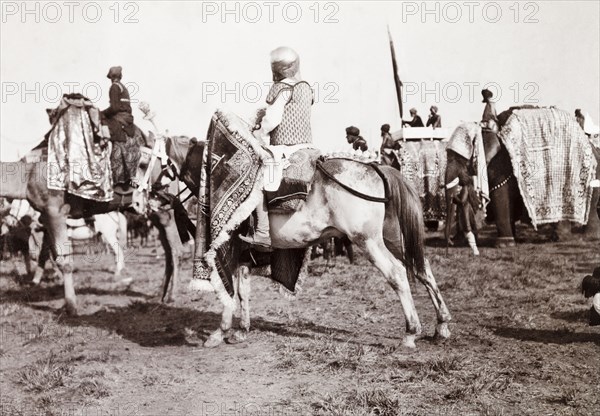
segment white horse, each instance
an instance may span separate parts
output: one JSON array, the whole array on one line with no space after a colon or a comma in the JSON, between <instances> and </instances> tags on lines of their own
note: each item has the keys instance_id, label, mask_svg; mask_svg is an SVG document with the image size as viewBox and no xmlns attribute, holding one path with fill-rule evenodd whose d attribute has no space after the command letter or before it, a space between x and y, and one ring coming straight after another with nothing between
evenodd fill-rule
<instances>
[{"instance_id":1,"label":"white horse","mask_svg":"<svg viewBox=\"0 0 600 416\"><path fill-rule=\"evenodd\" d=\"M123 213L116 211L107 213L94 215L94 223L93 227L87 225L83 219L67 219L68 231L67 231L69 239L79 241L92 239L99 235L101 236L103 242L110 247L115 256L115 269L114 274L116 277L120 276L124 266L125 250L127 247L127 219ZM43 274L38 272L34 275L33 284L39 284ZM42 267L45 260L40 253L42 260ZM126 281L131 281L131 277L123 280Z\"/></svg>"}]
</instances>

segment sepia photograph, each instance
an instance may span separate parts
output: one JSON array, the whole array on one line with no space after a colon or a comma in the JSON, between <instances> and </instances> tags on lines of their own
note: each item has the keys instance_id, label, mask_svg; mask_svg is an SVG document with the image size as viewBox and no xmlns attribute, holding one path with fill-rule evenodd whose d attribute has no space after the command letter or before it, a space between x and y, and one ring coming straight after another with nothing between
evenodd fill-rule
<instances>
[{"instance_id":1,"label":"sepia photograph","mask_svg":"<svg viewBox=\"0 0 600 416\"><path fill-rule=\"evenodd\" d=\"M26 1L0 0L0 416L465 416L554 415L591 416L600 414L600 0L424 1Z\"/></svg>"}]
</instances>

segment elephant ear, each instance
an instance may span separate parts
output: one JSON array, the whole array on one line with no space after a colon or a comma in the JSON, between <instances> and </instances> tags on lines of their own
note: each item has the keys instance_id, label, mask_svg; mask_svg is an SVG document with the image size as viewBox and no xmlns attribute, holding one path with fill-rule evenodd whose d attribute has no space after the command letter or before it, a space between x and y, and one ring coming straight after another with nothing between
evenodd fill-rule
<instances>
[{"instance_id":1,"label":"elephant ear","mask_svg":"<svg viewBox=\"0 0 600 416\"><path fill-rule=\"evenodd\" d=\"M470 160L473 154L474 147L473 146L473 140L476 136L476 129L480 128L477 123L461 123L452 134L448 142L447 149L451 150L468 160Z\"/></svg>"}]
</instances>

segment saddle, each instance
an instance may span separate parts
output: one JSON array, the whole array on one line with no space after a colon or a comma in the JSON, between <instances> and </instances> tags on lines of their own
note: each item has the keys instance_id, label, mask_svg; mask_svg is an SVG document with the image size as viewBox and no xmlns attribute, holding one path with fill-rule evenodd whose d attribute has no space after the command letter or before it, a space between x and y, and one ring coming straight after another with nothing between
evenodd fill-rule
<instances>
[{"instance_id":1,"label":"saddle","mask_svg":"<svg viewBox=\"0 0 600 416\"><path fill-rule=\"evenodd\" d=\"M321 155L320 151L316 149L300 149L293 153L286 159L289 164L289 166L283 170L283 176L278 190L273 192L266 192L267 206L269 211L277 212L293 212L297 210L306 199L310 190L311 183L315 173L317 161Z\"/></svg>"}]
</instances>

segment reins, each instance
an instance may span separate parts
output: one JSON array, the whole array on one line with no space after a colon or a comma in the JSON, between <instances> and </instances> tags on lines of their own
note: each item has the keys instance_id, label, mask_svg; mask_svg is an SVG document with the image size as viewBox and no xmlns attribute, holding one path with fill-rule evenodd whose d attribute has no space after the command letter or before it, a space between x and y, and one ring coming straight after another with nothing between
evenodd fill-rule
<instances>
[{"instance_id":1,"label":"reins","mask_svg":"<svg viewBox=\"0 0 600 416\"><path fill-rule=\"evenodd\" d=\"M390 198L389 197L390 193L389 184L383 173L380 168L376 163L368 163L367 165L372 167L382 180L384 185L384 198L369 195L362 193L343 183L339 180L331 173L326 169L322 160L317 160L316 167L329 179L336 183L345 190L354 195L362 199L374 202L385 203L389 202Z\"/></svg>"}]
</instances>

